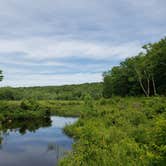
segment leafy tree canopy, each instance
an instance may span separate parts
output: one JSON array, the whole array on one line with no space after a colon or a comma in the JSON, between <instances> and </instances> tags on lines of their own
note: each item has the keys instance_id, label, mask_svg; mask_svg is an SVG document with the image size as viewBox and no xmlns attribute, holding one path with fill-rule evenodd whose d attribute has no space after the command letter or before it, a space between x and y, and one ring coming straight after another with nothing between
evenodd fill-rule
<instances>
[{"instance_id":1,"label":"leafy tree canopy","mask_svg":"<svg viewBox=\"0 0 166 166\"><path fill-rule=\"evenodd\" d=\"M136 57L127 58L125 61L121 62L119 66L116 66L111 69L103 74L104 80L104 88L103 92L104 96L108 98L114 95L122 96L133 95L143 95L147 96L160 94L165 95L166 93L166 83L165 85L166 79L166 38L164 38L160 40L160 41L153 44L148 44L144 46L143 45L144 52L139 53Z\"/></svg>"}]
</instances>

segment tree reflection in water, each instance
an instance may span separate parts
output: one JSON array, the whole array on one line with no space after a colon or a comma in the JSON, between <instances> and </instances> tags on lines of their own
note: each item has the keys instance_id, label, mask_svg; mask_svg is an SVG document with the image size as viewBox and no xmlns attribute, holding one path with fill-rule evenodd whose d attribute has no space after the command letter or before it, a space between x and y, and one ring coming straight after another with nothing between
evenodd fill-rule
<instances>
[{"instance_id":1,"label":"tree reflection in water","mask_svg":"<svg viewBox=\"0 0 166 166\"><path fill-rule=\"evenodd\" d=\"M0 149L2 149L2 139L3 141L1 130L0 132Z\"/></svg>"},{"instance_id":2,"label":"tree reflection in water","mask_svg":"<svg viewBox=\"0 0 166 166\"><path fill-rule=\"evenodd\" d=\"M9 132L18 132L22 135L26 134L28 132L34 132L40 128L49 127L50 127L52 122L51 119L52 118L42 118L44 119L28 120L24 120L26 121L20 120L14 120L16 121L2 123L0 126L0 149L2 148L2 144L3 138L7 137L9 134Z\"/></svg>"},{"instance_id":3,"label":"tree reflection in water","mask_svg":"<svg viewBox=\"0 0 166 166\"><path fill-rule=\"evenodd\" d=\"M67 136L63 131L63 127L67 124L73 123L78 119L74 118L70 118L58 117L54 116L49 119L28 120L28 121L24 120L20 121L8 121L8 123L3 123L1 126L0 134L3 138L1 143L0 156L0 166L34 166L38 165L42 166L51 165L58 165L58 160L68 153L72 148L73 139Z\"/></svg>"}]
</instances>

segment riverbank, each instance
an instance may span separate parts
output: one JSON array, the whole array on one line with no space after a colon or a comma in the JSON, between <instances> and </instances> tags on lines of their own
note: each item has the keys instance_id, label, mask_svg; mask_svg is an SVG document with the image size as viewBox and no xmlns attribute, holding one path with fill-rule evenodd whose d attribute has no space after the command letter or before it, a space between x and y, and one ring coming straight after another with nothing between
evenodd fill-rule
<instances>
[{"instance_id":1,"label":"riverbank","mask_svg":"<svg viewBox=\"0 0 166 166\"><path fill-rule=\"evenodd\" d=\"M4 122L13 120L18 119L22 120L20 119L26 120L31 119L46 118L52 115L63 116L78 117L82 115L84 111L84 102L80 101L64 101L48 100L38 101L34 100L30 99L32 100L14 101L0 101L0 122Z\"/></svg>"},{"instance_id":2,"label":"riverbank","mask_svg":"<svg viewBox=\"0 0 166 166\"><path fill-rule=\"evenodd\" d=\"M49 109L46 109L42 108L39 103L32 100L25 100L23 101L0 101L0 121L1 123L10 122L16 120L31 120L45 118L49 118L50 114L50 113Z\"/></svg>"},{"instance_id":3,"label":"riverbank","mask_svg":"<svg viewBox=\"0 0 166 166\"><path fill-rule=\"evenodd\" d=\"M152 97L150 98L115 98L107 100L106 99L102 99L93 103L93 106L90 106L88 111L79 119L77 123L65 127L64 130L67 134L71 136L76 140L73 148L73 152L69 154L69 156L63 159L59 164L61 166L86 166L88 165L93 166L100 165L104 166L117 165L134 165L137 163L138 166L145 165L164 165L166 162L166 139L166 97Z\"/></svg>"}]
</instances>

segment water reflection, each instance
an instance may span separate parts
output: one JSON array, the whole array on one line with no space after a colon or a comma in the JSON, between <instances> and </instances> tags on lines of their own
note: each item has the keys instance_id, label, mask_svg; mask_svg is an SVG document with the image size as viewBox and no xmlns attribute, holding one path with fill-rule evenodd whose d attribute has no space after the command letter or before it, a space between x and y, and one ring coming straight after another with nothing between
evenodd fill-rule
<instances>
[{"instance_id":1,"label":"water reflection","mask_svg":"<svg viewBox=\"0 0 166 166\"><path fill-rule=\"evenodd\" d=\"M59 146L58 144L50 143L49 142L47 152L51 152L52 151L56 153L56 159L57 161L69 152L70 151L64 148L62 147L64 146Z\"/></svg>"},{"instance_id":2,"label":"water reflection","mask_svg":"<svg viewBox=\"0 0 166 166\"><path fill-rule=\"evenodd\" d=\"M28 132L34 132L38 129L42 127L47 127L51 126L51 122L52 124L51 118L46 118L41 119L31 120L19 121L21 120L11 122L3 123L1 129L2 127L1 131L4 133L11 132L11 131L15 131L15 132L17 131L22 135L26 134Z\"/></svg>"},{"instance_id":3,"label":"water reflection","mask_svg":"<svg viewBox=\"0 0 166 166\"><path fill-rule=\"evenodd\" d=\"M62 128L66 123L72 123L77 120L74 118L70 118L52 117L51 119L47 119L34 121L14 122L13 123L3 124L0 136L0 166L34 166L38 165L43 166L55 166L56 162L69 151L70 151L72 146L73 140L64 134Z\"/></svg>"}]
</instances>

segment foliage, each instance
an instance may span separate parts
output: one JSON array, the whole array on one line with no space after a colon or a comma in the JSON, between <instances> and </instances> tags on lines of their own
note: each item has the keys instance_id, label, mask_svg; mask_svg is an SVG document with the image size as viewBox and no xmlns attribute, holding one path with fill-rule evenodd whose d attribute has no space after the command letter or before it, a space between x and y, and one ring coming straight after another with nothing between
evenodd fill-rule
<instances>
[{"instance_id":1,"label":"foliage","mask_svg":"<svg viewBox=\"0 0 166 166\"><path fill-rule=\"evenodd\" d=\"M165 85L166 79L166 38L160 40L160 41L153 44L148 44L143 47L145 51L134 57L128 58L125 61L121 62L119 66L116 66L111 69L103 74L104 78L103 91L104 97L108 98L114 96L114 95L119 96L136 96L145 94L143 95L147 96L160 94L165 95L166 95L166 83Z\"/></svg>"},{"instance_id":2,"label":"foliage","mask_svg":"<svg viewBox=\"0 0 166 166\"><path fill-rule=\"evenodd\" d=\"M75 100L69 101L51 101L53 100L45 101L37 101L33 99L24 99L26 100L18 101L0 101L0 122L3 121L13 120L20 119L20 120L23 119L23 120L27 119L31 119L46 118L52 116L50 115L69 116L81 116L84 112L85 109L84 102L80 101L73 101Z\"/></svg>"},{"instance_id":3,"label":"foliage","mask_svg":"<svg viewBox=\"0 0 166 166\"><path fill-rule=\"evenodd\" d=\"M86 96L85 94L84 100L85 106L92 108L93 106L93 101L92 97L88 94Z\"/></svg>"},{"instance_id":4,"label":"foliage","mask_svg":"<svg viewBox=\"0 0 166 166\"><path fill-rule=\"evenodd\" d=\"M33 99L26 100L28 99L21 101L20 107L24 110L31 110L35 111L39 108L39 104L37 103L38 102Z\"/></svg>"},{"instance_id":5,"label":"foliage","mask_svg":"<svg viewBox=\"0 0 166 166\"><path fill-rule=\"evenodd\" d=\"M90 94L90 96L94 99L100 99L98 98L102 97L102 83L85 83L87 84L73 85L57 86L37 87L20 88L16 88L6 87L0 88L0 100L22 100L32 98L38 100L82 100L86 94Z\"/></svg>"},{"instance_id":6,"label":"foliage","mask_svg":"<svg viewBox=\"0 0 166 166\"><path fill-rule=\"evenodd\" d=\"M94 166L127 165L127 166L136 165L140 166L145 165L159 165L164 166L166 161L166 139L165 141L166 135L166 98L162 97L145 98L116 98L109 99L102 99L102 102L95 101L95 106L96 112L90 113L85 116L81 117L76 124L71 125L67 125L64 130L68 135L73 136L76 141L73 147L73 151L59 163L59 165L66 166L88 166L86 165Z\"/></svg>"},{"instance_id":7,"label":"foliage","mask_svg":"<svg viewBox=\"0 0 166 166\"><path fill-rule=\"evenodd\" d=\"M40 106L40 105L37 101L29 100L25 100L20 102L16 101L1 101L0 104L0 121L3 122L15 120L25 120L32 119L45 118L50 117L51 112L50 111L48 108Z\"/></svg>"},{"instance_id":8,"label":"foliage","mask_svg":"<svg viewBox=\"0 0 166 166\"><path fill-rule=\"evenodd\" d=\"M83 113L84 115L85 107L84 102L75 100L69 101L65 101L53 100L45 101L47 100L43 101L43 100L38 102L41 108L45 109L43 110L48 110L49 108L49 110L51 114L51 115L66 116L78 117L82 115Z\"/></svg>"},{"instance_id":9,"label":"foliage","mask_svg":"<svg viewBox=\"0 0 166 166\"><path fill-rule=\"evenodd\" d=\"M0 81L4 80L3 79L2 69L1 71L0 69Z\"/></svg>"},{"instance_id":10,"label":"foliage","mask_svg":"<svg viewBox=\"0 0 166 166\"><path fill-rule=\"evenodd\" d=\"M3 87L5 88L0 88L0 100L15 100L19 98L20 98L20 94L12 88L10 87Z\"/></svg>"}]
</instances>

